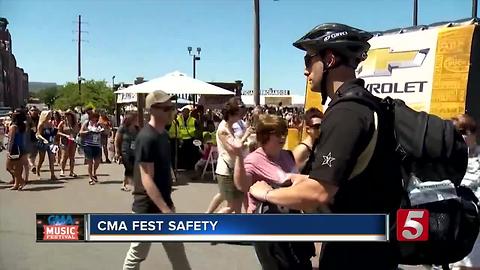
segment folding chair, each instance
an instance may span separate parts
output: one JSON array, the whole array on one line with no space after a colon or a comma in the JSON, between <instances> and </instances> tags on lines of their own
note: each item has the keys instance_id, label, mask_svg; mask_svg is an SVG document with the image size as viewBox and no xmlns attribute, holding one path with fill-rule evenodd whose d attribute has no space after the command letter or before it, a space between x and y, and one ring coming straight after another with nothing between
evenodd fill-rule
<instances>
[{"instance_id":1,"label":"folding chair","mask_svg":"<svg viewBox=\"0 0 480 270\"><path fill-rule=\"evenodd\" d=\"M216 165L218 157L218 151L216 146L212 146L211 150L208 156L207 161L204 167L201 177L203 179L209 165L211 166L212 176L213 181L216 181L215 170Z\"/></svg>"}]
</instances>

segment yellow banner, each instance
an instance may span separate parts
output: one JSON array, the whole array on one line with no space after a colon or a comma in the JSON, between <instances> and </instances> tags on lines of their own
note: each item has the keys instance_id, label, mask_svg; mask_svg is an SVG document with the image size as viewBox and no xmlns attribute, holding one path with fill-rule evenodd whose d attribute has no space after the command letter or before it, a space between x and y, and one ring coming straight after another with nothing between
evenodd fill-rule
<instances>
[{"instance_id":1,"label":"yellow banner","mask_svg":"<svg viewBox=\"0 0 480 270\"><path fill-rule=\"evenodd\" d=\"M317 108L322 111L321 98L321 94L317 92L314 92L311 90L311 86L309 82L307 81L306 87L305 102L305 110L307 110L313 107Z\"/></svg>"},{"instance_id":2,"label":"yellow banner","mask_svg":"<svg viewBox=\"0 0 480 270\"><path fill-rule=\"evenodd\" d=\"M321 111L323 111L323 107L321 104L321 94L311 90L311 86L308 80L306 84L305 99L305 111L313 107L317 108ZM305 134L305 126L300 133L299 130L291 128L288 133L287 141L284 148L289 150L293 150L301 141Z\"/></svg>"},{"instance_id":3,"label":"yellow banner","mask_svg":"<svg viewBox=\"0 0 480 270\"><path fill-rule=\"evenodd\" d=\"M430 112L443 118L448 119L465 112L467 87L470 63L471 45L475 25L469 25L450 28L440 29L438 34L434 73L433 78Z\"/></svg>"}]
</instances>

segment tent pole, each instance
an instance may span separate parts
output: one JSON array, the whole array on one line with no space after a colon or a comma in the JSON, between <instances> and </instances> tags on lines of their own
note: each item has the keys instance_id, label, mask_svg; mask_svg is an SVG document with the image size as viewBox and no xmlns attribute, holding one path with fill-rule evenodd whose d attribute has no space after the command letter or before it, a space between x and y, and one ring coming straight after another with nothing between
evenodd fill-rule
<instances>
[{"instance_id":1,"label":"tent pole","mask_svg":"<svg viewBox=\"0 0 480 270\"><path fill-rule=\"evenodd\" d=\"M175 152L174 169L175 177L177 177L178 163L178 127L177 123L176 118L177 115L175 113L175 118L173 119L172 124L175 125ZM177 112L177 107L178 105L177 100L175 100L175 109Z\"/></svg>"}]
</instances>

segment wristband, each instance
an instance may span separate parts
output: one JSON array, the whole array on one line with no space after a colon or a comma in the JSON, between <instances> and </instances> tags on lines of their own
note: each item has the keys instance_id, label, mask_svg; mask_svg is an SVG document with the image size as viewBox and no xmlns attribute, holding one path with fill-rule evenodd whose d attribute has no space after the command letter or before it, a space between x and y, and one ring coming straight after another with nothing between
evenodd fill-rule
<instances>
[{"instance_id":1,"label":"wristband","mask_svg":"<svg viewBox=\"0 0 480 270\"><path fill-rule=\"evenodd\" d=\"M271 189L267 191L264 196L263 200L264 202L268 202L267 197L268 194L270 194L268 193L274 189Z\"/></svg>"},{"instance_id":2,"label":"wristband","mask_svg":"<svg viewBox=\"0 0 480 270\"><path fill-rule=\"evenodd\" d=\"M300 145L304 145L309 151L310 152L312 152L312 148L310 146L303 142L301 142Z\"/></svg>"}]
</instances>

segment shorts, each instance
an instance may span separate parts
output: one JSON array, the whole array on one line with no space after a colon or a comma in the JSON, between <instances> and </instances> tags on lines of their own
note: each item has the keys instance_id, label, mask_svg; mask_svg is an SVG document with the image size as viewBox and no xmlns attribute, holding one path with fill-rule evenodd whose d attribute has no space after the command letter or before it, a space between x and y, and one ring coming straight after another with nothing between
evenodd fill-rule
<instances>
[{"instance_id":1,"label":"shorts","mask_svg":"<svg viewBox=\"0 0 480 270\"><path fill-rule=\"evenodd\" d=\"M35 145L35 147L37 151L37 152L41 153L45 153L46 151L49 155L52 154L53 154L51 150L49 145L42 142L37 142Z\"/></svg>"},{"instance_id":2,"label":"shorts","mask_svg":"<svg viewBox=\"0 0 480 270\"><path fill-rule=\"evenodd\" d=\"M243 198L244 194L243 192L237 189L234 183L233 176L233 175L226 176L224 175L218 175L219 174L216 175L219 187L219 191L223 198L228 201L233 201L231 200Z\"/></svg>"},{"instance_id":3,"label":"shorts","mask_svg":"<svg viewBox=\"0 0 480 270\"><path fill-rule=\"evenodd\" d=\"M101 158L102 150L103 149L99 146L91 146L87 145L83 147L83 150L85 155L85 159L89 160L93 160Z\"/></svg>"},{"instance_id":4,"label":"shorts","mask_svg":"<svg viewBox=\"0 0 480 270\"><path fill-rule=\"evenodd\" d=\"M133 155L123 154L122 155L123 163L125 170L124 176L127 177L133 177L134 171L134 164L135 160Z\"/></svg>"}]
</instances>

